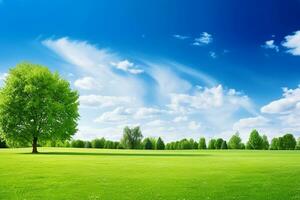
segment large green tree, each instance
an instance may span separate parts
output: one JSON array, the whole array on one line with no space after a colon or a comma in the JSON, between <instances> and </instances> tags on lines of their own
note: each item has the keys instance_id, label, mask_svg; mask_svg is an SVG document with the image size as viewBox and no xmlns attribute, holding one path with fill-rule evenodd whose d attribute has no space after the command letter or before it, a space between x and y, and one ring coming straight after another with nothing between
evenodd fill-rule
<instances>
[{"instance_id":1,"label":"large green tree","mask_svg":"<svg viewBox=\"0 0 300 200\"><path fill-rule=\"evenodd\" d=\"M249 139L247 143L247 147L248 149L252 149L256 150L259 149L263 149L264 142L262 137L260 135L257 130L254 129L250 134Z\"/></svg>"},{"instance_id":2,"label":"large green tree","mask_svg":"<svg viewBox=\"0 0 300 200\"><path fill-rule=\"evenodd\" d=\"M296 146L296 140L292 134L288 133L283 136L284 137L279 137L279 149L282 150L294 150Z\"/></svg>"},{"instance_id":3,"label":"large green tree","mask_svg":"<svg viewBox=\"0 0 300 200\"><path fill-rule=\"evenodd\" d=\"M240 137L238 132L234 134L230 139L228 143L228 148L231 149L241 149L242 147L242 143L241 143L242 141Z\"/></svg>"},{"instance_id":4,"label":"large green tree","mask_svg":"<svg viewBox=\"0 0 300 200\"><path fill-rule=\"evenodd\" d=\"M123 138L121 139L121 143L124 148L131 149L138 149L140 147L141 141L143 137L143 136L141 132L140 127L131 128L127 127L125 127L123 131Z\"/></svg>"},{"instance_id":5,"label":"large green tree","mask_svg":"<svg viewBox=\"0 0 300 200\"><path fill-rule=\"evenodd\" d=\"M70 88L69 82L61 78L58 73L52 73L48 68L38 65L27 63L22 63L10 70L4 85L0 92L0 129L2 137L9 143L25 144L32 143L32 153L37 153L37 147L38 141L60 140L62 141L70 139L73 134L77 131L77 121L79 117L78 109L79 103L78 99L79 97L78 93Z\"/></svg>"}]
</instances>

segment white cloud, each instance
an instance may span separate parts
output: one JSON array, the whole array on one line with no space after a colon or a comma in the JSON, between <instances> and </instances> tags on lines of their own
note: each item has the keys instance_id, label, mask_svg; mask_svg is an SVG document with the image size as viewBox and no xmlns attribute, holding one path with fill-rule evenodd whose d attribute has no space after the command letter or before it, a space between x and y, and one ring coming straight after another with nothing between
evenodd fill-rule
<instances>
[{"instance_id":1,"label":"white cloud","mask_svg":"<svg viewBox=\"0 0 300 200\"><path fill-rule=\"evenodd\" d=\"M222 85L217 85L219 86L209 88L205 87L206 88L196 91L194 95L174 93L171 96L171 104L168 106L176 111L183 112L192 112L196 110L194 109L201 110L207 110L217 108L224 106L228 107L229 105L233 109L237 109L241 107L246 109L250 111L252 106L250 101L248 97L239 93L232 89L228 90L223 89Z\"/></svg>"},{"instance_id":2,"label":"white cloud","mask_svg":"<svg viewBox=\"0 0 300 200\"><path fill-rule=\"evenodd\" d=\"M212 35L206 32L203 32L200 36L200 37L194 39L193 45L197 46L206 45L212 43L213 40Z\"/></svg>"},{"instance_id":3,"label":"white cloud","mask_svg":"<svg viewBox=\"0 0 300 200\"><path fill-rule=\"evenodd\" d=\"M188 120L187 116L177 116L179 117L174 118L173 122L177 122L176 123L180 122L184 122Z\"/></svg>"},{"instance_id":4,"label":"white cloud","mask_svg":"<svg viewBox=\"0 0 300 200\"><path fill-rule=\"evenodd\" d=\"M300 56L300 30L295 32L291 35L289 35L285 37L285 41L282 42L282 46L286 47L288 49L287 52L291 54L296 56Z\"/></svg>"},{"instance_id":5,"label":"white cloud","mask_svg":"<svg viewBox=\"0 0 300 200\"><path fill-rule=\"evenodd\" d=\"M191 121L188 126L189 129L193 130L197 130L201 127L201 123L198 123L194 121Z\"/></svg>"},{"instance_id":6,"label":"white cloud","mask_svg":"<svg viewBox=\"0 0 300 200\"><path fill-rule=\"evenodd\" d=\"M76 80L74 84L77 88L87 90L95 90L95 89L97 90L101 89L102 85L101 87L96 80L92 77L82 77L84 78L78 79Z\"/></svg>"},{"instance_id":7,"label":"white cloud","mask_svg":"<svg viewBox=\"0 0 300 200\"><path fill-rule=\"evenodd\" d=\"M134 74L139 74L144 72L145 71L134 66L134 63L128 61L128 60L124 60L116 63L112 62L111 64L117 68L118 69Z\"/></svg>"},{"instance_id":8,"label":"white cloud","mask_svg":"<svg viewBox=\"0 0 300 200\"><path fill-rule=\"evenodd\" d=\"M134 102L135 102L135 99L131 97L127 96L111 96L93 95L81 95L79 99L81 105L87 107L97 107L101 108L108 107L114 107L122 105L129 105Z\"/></svg>"},{"instance_id":9,"label":"white cloud","mask_svg":"<svg viewBox=\"0 0 300 200\"><path fill-rule=\"evenodd\" d=\"M72 40L68 38L61 38L59 39L50 39L43 41L44 45L54 52L66 62L76 67L77 70L73 78L77 79L74 84L80 91L80 111L81 119L79 123L80 130L76 136L78 138L88 138L104 136L110 138L110 134L104 131L109 131L114 134L113 138L120 138L122 134L122 128L126 125L141 125L144 135L153 136L162 136L165 140L178 139L184 137L194 137L196 140L199 136L199 132L204 133L208 136L228 130L238 119L235 113L240 110L246 111L252 113L252 103L248 97L232 89L223 89L223 85L217 85L218 81L207 75L201 72L179 64L174 62L162 61L145 61L138 58L131 58L142 63L145 67L144 76L129 76L128 74L118 73L117 69L125 71L138 69L135 64L113 52L104 48L100 48L85 41ZM200 85L204 87L198 89L194 86L193 79L197 81L196 85ZM80 74L82 78L78 78L76 74ZM148 77L146 81L143 77ZM132 71L128 73L136 73Z\"/></svg>"},{"instance_id":10,"label":"white cloud","mask_svg":"<svg viewBox=\"0 0 300 200\"><path fill-rule=\"evenodd\" d=\"M261 112L264 113L275 114L282 113L286 113L290 112L294 109L295 109L298 103L300 103L300 87L299 87L295 89L290 89L284 88L283 91L283 98L273 101L266 105L261 108Z\"/></svg>"},{"instance_id":11,"label":"white cloud","mask_svg":"<svg viewBox=\"0 0 300 200\"><path fill-rule=\"evenodd\" d=\"M277 52L279 52L279 47L278 46L274 44L274 40L267 40L269 41L265 41L265 44L261 46L264 48L268 49L272 49L276 51Z\"/></svg>"},{"instance_id":12,"label":"white cloud","mask_svg":"<svg viewBox=\"0 0 300 200\"><path fill-rule=\"evenodd\" d=\"M142 107L138 109L137 112L136 112L134 117L137 119L142 119L149 118L162 114L166 112L165 110L158 109L156 108L146 107Z\"/></svg>"},{"instance_id":13,"label":"white cloud","mask_svg":"<svg viewBox=\"0 0 300 200\"><path fill-rule=\"evenodd\" d=\"M120 122L124 123L128 117L128 115L132 114L130 109L122 107L118 107L113 110L113 111L104 113L99 117L94 120L95 122L104 123L116 122Z\"/></svg>"},{"instance_id":14,"label":"white cloud","mask_svg":"<svg viewBox=\"0 0 300 200\"><path fill-rule=\"evenodd\" d=\"M177 39L184 40L189 38L189 36L182 35L176 34L174 34L173 37Z\"/></svg>"},{"instance_id":15,"label":"white cloud","mask_svg":"<svg viewBox=\"0 0 300 200\"><path fill-rule=\"evenodd\" d=\"M234 130L244 130L242 129L248 128L249 130L265 126L269 123L270 120L262 116L259 116L255 117L243 118L241 119L233 125Z\"/></svg>"}]
</instances>

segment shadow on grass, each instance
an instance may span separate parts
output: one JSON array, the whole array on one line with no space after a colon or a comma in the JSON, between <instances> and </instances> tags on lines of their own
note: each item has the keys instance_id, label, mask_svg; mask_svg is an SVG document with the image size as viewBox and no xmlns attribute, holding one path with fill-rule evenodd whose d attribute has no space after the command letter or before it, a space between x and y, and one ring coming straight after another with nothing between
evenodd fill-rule
<instances>
[{"instance_id":1,"label":"shadow on grass","mask_svg":"<svg viewBox=\"0 0 300 200\"><path fill-rule=\"evenodd\" d=\"M73 155L78 156L82 155L83 157L84 155L91 156L128 156L137 157L137 156L144 157L148 157L146 156L153 157L196 157L211 156L208 154L198 154L178 153L174 154L176 153L119 153L101 152L41 152L37 154L34 155ZM29 153L20 153L23 154L28 154L32 155L34 154Z\"/></svg>"}]
</instances>

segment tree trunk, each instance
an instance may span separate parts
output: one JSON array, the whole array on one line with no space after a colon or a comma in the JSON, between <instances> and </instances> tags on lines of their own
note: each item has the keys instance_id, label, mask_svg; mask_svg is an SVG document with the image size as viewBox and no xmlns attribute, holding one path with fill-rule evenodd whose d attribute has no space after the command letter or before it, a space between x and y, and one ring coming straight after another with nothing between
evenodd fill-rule
<instances>
[{"instance_id":1,"label":"tree trunk","mask_svg":"<svg viewBox=\"0 0 300 200\"><path fill-rule=\"evenodd\" d=\"M38 138L36 137L33 138L32 147L32 153L38 153L37 148L37 144Z\"/></svg>"}]
</instances>

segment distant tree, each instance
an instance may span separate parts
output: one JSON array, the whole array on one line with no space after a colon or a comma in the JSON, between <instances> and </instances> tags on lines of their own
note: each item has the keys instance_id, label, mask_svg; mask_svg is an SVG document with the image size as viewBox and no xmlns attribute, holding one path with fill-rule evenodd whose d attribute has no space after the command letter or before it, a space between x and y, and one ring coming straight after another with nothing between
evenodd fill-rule
<instances>
[{"instance_id":1,"label":"distant tree","mask_svg":"<svg viewBox=\"0 0 300 200\"><path fill-rule=\"evenodd\" d=\"M208 149L216 149L215 143L216 145L216 140L215 139L211 139L208 144Z\"/></svg>"},{"instance_id":2,"label":"distant tree","mask_svg":"<svg viewBox=\"0 0 300 200\"><path fill-rule=\"evenodd\" d=\"M113 141L107 140L106 139L104 146L105 149L115 149L115 143Z\"/></svg>"},{"instance_id":3,"label":"distant tree","mask_svg":"<svg viewBox=\"0 0 300 200\"><path fill-rule=\"evenodd\" d=\"M92 145L90 141L85 141L84 144L84 148L92 148Z\"/></svg>"},{"instance_id":4,"label":"distant tree","mask_svg":"<svg viewBox=\"0 0 300 200\"><path fill-rule=\"evenodd\" d=\"M156 149L159 150L164 150L165 149L165 145L162 139L159 137L156 143Z\"/></svg>"},{"instance_id":5,"label":"distant tree","mask_svg":"<svg viewBox=\"0 0 300 200\"><path fill-rule=\"evenodd\" d=\"M288 133L286 134L282 137L279 138L279 149L286 150L294 150L296 146L296 140L292 134Z\"/></svg>"},{"instance_id":6,"label":"distant tree","mask_svg":"<svg viewBox=\"0 0 300 200\"><path fill-rule=\"evenodd\" d=\"M246 145L243 143L240 144L240 149L246 149Z\"/></svg>"},{"instance_id":7,"label":"distant tree","mask_svg":"<svg viewBox=\"0 0 300 200\"><path fill-rule=\"evenodd\" d=\"M92 142L92 148L104 148L105 142L105 138L102 137L101 139L95 138L97 139L92 140L91 144Z\"/></svg>"},{"instance_id":8,"label":"distant tree","mask_svg":"<svg viewBox=\"0 0 300 200\"><path fill-rule=\"evenodd\" d=\"M206 145L206 141L204 137L203 137L201 138L200 138L199 142L198 149L206 149L207 148Z\"/></svg>"},{"instance_id":9,"label":"distant tree","mask_svg":"<svg viewBox=\"0 0 300 200\"><path fill-rule=\"evenodd\" d=\"M300 136L297 141L296 149L299 150L300 150Z\"/></svg>"},{"instance_id":10,"label":"distant tree","mask_svg":"<svg viewBox=\"0 0 300 200\"><path fill-rule=\"evenodd\" d=\"M64 143L64 147L68 147L67 148L71 147L71 145L69 141L65 141Z\"/></svg>"},{"instance_id":11,"label":"distant tree","mask_svg":"<svg viewBox=\"0 0 300 200\"><path fill-rule=\"evenodd\" d=\"M230 139L228 143L228 148L231 149L241 149L241 141L242 141L240 137L238 131L237 133L233 135Z\"/></svg>"},{"instance_id":12,"label":"distant tree","mask_svg":"<svg viewBox=\"0 0 300 200\"><path fill-rule=\"evenodd\" d=\"M189 141L189 142L191 145L191 149L198 149L198 143L195 141L193 141L195 140L191 138Z\"/></svg>"},{"instance_id":13,"label":"distant tree","mask_svg":"<svg viewBox=\"0 0 300 200\"><path fill-rule=\"evenodd\" d=\"M189 140L185 139L182 139L180 142L180 148L178 149L192 149L193 145L191 144Z\"/></svg>"},{"instance_id":14,"label":"distant tree","mask_svg":"<svg viewBox=\"0 0 300 200\"><path fill-rule=\"evenodd\" d=\"M174 146L176 147L174 149L178 150L181 149L181 142L180 141L176 141Z\"/></svg>"},{"instance_id":15,"label":"distant tree","mask_svg":"<svg viewBox=\"0 0 300 200\"><path fill-rule=\"evenodd\" d=\"M79 103L79 94L71 89L69 82L60 77L58 73L52 73L48 68L38 65L27 63L21 63L9 71L9 75L6 79L4 87L1 88L0 95L0 135L8 142L23 144L32 144L32 153L38 153L38 141L43 143L43 141L58 140L62 141L70 139L74 135L77 130L77 121L79 117L78 109Z\"/></svg>"},{"instance_id":16,"label":"distant tree","mask_svg":"<svg viewBox=\"0 0 300 200\"><path fill-rule=\"evenodd\" d=\"M221 149L228 149L227 144L227 143L224 139L221 146Z\"/></svg>"},{"instance_id":17,"label":"distant tree","mask_svg":"<svg viewBox=\"0 0 300 200\"><path fill-rule=\"evenodd\" d=\"M121 141L123 147L129 149L138 149L140 147L141 141L143 137L141 132L140 127L136 127L131 129L129 127L125 127L123 133L123 137Z\"/></svg>"},{"instance_id":18,"label":"distant tree","mask_svg":"<svg viewBox=\"0 0 300 200\"><path fill-rule=\"evenodd\" d=\"M259 149L263 149L263 138L259 135L258 131L254 129L250 134L249 139L247 143L247 148L256 150Z\"/></svg>"},{"instance_id":19,"label":"distant tree","mask_svg":"<svg viewBox=\"0 0 300 200\"><path fill-rule=\"evenodd\" d=\"M72 140L71 143L71 147L76 148L84 148L84 141L80 140Z\"/></svg>"},{"instance_id":20,"label":"distant tree","mask_svg":"<svg viewBox=\"0 0 300 200\"><path fill-rule=\"evenodd\" d=\"M152 149L152 143L150 139L149 138L145 138L143 142L143 145L144 149L148 149L146 150Z\"/></svg>"},{"instance_id":21,"label":"distant tree","mask_svg":"<svg viewBox=\"0 0 300 200\"><path fill-rule=\"evenodd\" d=\"M0 138L0 148L7 148L6 142Z\"/></svg>"},{"instance_id":22,"label":"distant tree","mask_svg":"<svg viewBox=\"0 0 300 200\"><path fill-rule=\"evenodd\" d=\"M222 143L223 143L223 139L222 138L218 138L215 143L215 148L217 149L221 149Z\"/></svg>"},{"instance_id":23,"label":"distant tree","mask_svg":"<svg viewBox=\"0 0 300 200\"><path fill-rule=\"evenodd\" d=\"M267 150L271 147L270 146L268 139L266 135L263 135L262 140L263 138L263 146L262 144L263 148L261 149Z\"/></svg>"},{"instance_id":24,"label":"distant tree","mask_svg":"<svg viewBox=\"0 0 300 200\"><path fill-rule=\"evenodd\" d=\"M271 144L270 149L273 150L279 150L279 138L273 138L271 142Z\"/></svg>"},{"instance_id":25,"label":"distant tree","mask_svg":"<svg viewBox=\"0 0 300 200\"><path fill-rule=\"evenodd\" d=\"M152 144L152 148L153 150L157 147L156 146L157 139L153 137L149 137L150 140Z\"/></svg>"}]
</instances>

